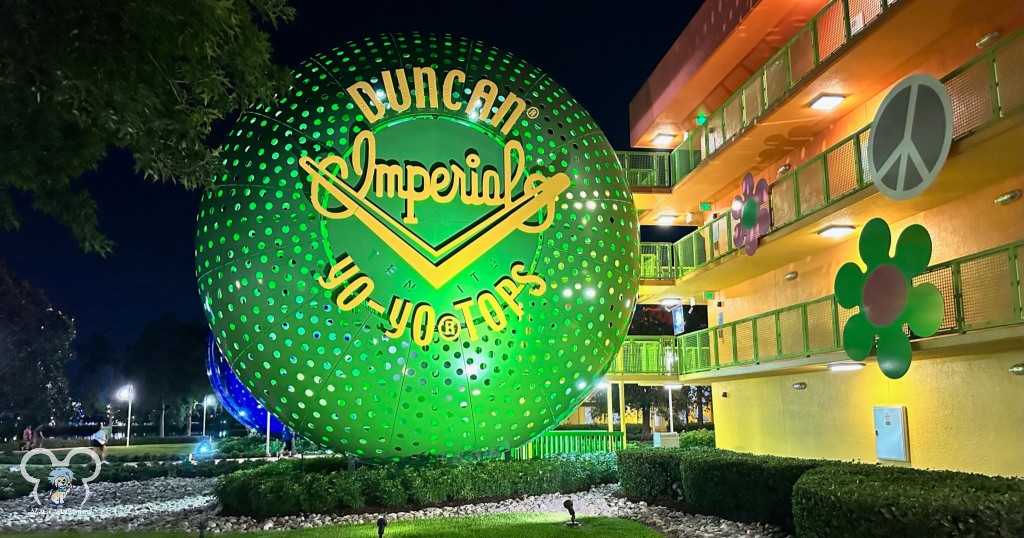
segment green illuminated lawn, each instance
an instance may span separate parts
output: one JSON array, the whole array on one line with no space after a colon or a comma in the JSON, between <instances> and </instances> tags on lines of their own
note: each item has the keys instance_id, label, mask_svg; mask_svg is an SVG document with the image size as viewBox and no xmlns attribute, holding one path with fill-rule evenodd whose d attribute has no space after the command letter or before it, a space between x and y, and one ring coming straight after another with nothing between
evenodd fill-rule
<instances>
[{"instance_id":1,"label":"green illuminated lawn","mask_svg":"<svg viewBox=\"0 0 1024 538\"><path fill-rule=\"evenodd\" d=\"M589 538L656 538L662 535L635 522L613 518L581 517L582 528L572 529L565 527L566 515L545 513L517 513L474 517L392 522L386 527L385 538L473 538L499 536L510 538L546 538L582 536ZM221 538L364 538L377 536L375 524L336 526L290 531L269 531L215 534ZM171 532L161 533L145 533L131 532L131 536L141 538L194 538L198 533ZM87 536L94 538L126 537L130 533L89 532ZM61 538L75 533L33 533L20 536Z\"/></svg>"}]
</instances>

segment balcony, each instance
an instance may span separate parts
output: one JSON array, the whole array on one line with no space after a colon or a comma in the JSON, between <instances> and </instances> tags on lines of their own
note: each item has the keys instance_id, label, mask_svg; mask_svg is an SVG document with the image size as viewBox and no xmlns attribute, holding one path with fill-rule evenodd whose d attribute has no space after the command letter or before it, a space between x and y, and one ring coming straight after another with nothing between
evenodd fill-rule
<instances>
[{"instance_id":1,"label":"balcony","mask_svg":"<svg viewBox=\"0 0 1024 538\"><path fill-rule=\"evenodd\" d=\"M839 307L833 295L677 337L628 337L621 355L608 372L612 375L628 377L684 375L694 378L715 377L732 372L738 375L758 371L788 368L837 360L841 357L823 357L829 354L842 353L842 332L846 322L856 312ZM1004 328L1024 323L1024 288L1020 285L1024 272L1024 240L932 266L913 280L914 284L931 283L941 292L944 300L944 316L936 336L961 335L989 329ZM933 351L941 354L945 340L932 337L921 339L907 331L916 354ZM1019 347L1024 335L1021 330L1012 330L987 339ZM983 349L986 338L979 337L968 342L960 339L974 351Z\"/></svg>"},{"instance_id":2,"label":"balcony","mask_svg":"<svg viewBox=\"0 0 1024 538\"><path fill-rule=\"evenodd\" d=\"M808 232L835 223L862 223L876 215L892 222L945 203L991 184L1024 172L1024 161L1006 156L1017 154L1024 143L1023 115L1024 107L1024 79L1018 67L1024 63L1024 32L1019 32L991 50L944 77L943 82L951 96L954 116L954 142L947 163L933 186L919 197L899 204L883 203L867 169L867 143L871 126L865 126L788 173L771 185L768 203L772 211L772 224L757 253L757 263L739 263L737 259L743 257L732 243L732 216L727 212L674 244L670 261L663 253L663 247L657 247L658 257L644 259L643 275L665 274L667 265L672 265L679 280L670 288L676 296L700 296L703 291L721 289L812 254L833 243ZM667 291L670 287L663 285L640 290L645 300L657 299L658 290Z\"/></svg>"},{"instance_id":3,"label":"balcony","mask_svg":"<svg viewBox=\"0 0 1024 538\"><path fill-rule=\"evenodd\" d=\"M926 1L918 0L833 0L739 90L717 110L672 153L671 164L675 184L671 196L662 197L651 211L641 217L641 224L650 224L659 213L692 213L699 202L720 199L747 170L759 170L796 149L841 116L860 107L886 87L908 74L908 66L926 66L937 57L944 57L949 49L961 50L995 27L1019 29L1024 13L1008 0L974 3L963 0ZM834 113L824 114L806 106L817 95L824 92L845 94L847 98Z\"/></svg>"}]
</instances>

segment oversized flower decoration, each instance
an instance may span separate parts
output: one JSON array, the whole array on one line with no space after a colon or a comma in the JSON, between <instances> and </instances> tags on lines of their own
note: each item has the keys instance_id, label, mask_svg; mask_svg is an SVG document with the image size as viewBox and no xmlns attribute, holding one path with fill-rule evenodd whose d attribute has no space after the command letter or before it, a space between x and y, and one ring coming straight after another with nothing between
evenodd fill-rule
<instances>
[{"instance_id":1,"label":"oversized flower decoration","mask_svg":"<svg viewBox=\"0 0 1024 538\"><path fill-rule=\"evenodd\" d=\"M840 306L847 308L859 307L859 312L849 319L843 332L843 344L848 357L861 362L869 355L877 340L877 358L880 369L889 378L898 379L908 371L911 361L910 341L902 328L905 322L917 336L932 336L942 323L944 308L943 297L936 287L928 282L914 287L912 280L928 266L932 249L931 239L925 228L917 224L907 227L897 240L895 256L890 257L891 233L888 224L880 218L874 218L865 225L859 241L859 255L868 268L864 273L856 262L848 262L839 269L834 282L835 297Z\"/></svg>"},{"instance_id":2,"label":"oversized flower decoration","mask_svg":"<svg viewBox=\"0 0 1024 538\"><path fill-rule=\"evenodd\" d=\"M733 244L738 248L743 248L750 257L757 251L759 238L768 232L771 222L770 212L767 208L763 208L768 199L768 188L767 181L763 178L759 179L755 187L753 176L748 172L742 180L741 189L741 195L737 195L733 200L731 214L733 222Z\"/></svg>"}]
</instances>

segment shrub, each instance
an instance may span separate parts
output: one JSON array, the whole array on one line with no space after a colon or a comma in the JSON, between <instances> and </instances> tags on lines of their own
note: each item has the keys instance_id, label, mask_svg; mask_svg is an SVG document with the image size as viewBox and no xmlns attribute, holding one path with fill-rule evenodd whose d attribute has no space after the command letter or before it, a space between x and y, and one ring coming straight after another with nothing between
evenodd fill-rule
<instances>
[{"instance_id":1,"label":"shrub","mask_svg":"<svg viewBox=\"0 0 1024 538\"><path fill-rule=\"evenodd\" d=\"M679 440L679 448L716 448L715 433L713 430L700 429L687 432L681 434Z\"/></svg>"},{"instance_id":2,"label":"shrub","mask_svg":"<svg viewBox=\"0 0 1024 538\"><path fill-rule=\"evenodd\" d=\"M642 500L659 503L676 503L680 498L680 463L682 455L691 449L673 448L637 448L618 452L618 469L621 492L630 500Z\"/></svg>"},{"instance_id":3,"label":"shrub","mask_svg":"<svg viewBox=\"0 0 1024 538\"><path fill-rule=\"evenodd\" d=\"M693 450L681 454L679 467L684 500L688 509L701 513L741 521L771 523L791 531L793 527L791 505L792 487L805 472L827 462L823 461L737 453L721 450Z\"/></svg>"},{"instance_id":4,"label":"shrub","mask_svg":"<svg viewBox=\"0 0 1024 538\"><path fill-rule=\"evenodd\" d=\"M615 456L611 454L591 454L529 461L485 461L454 464L434 462L415 467L391 465L346 472L347 462L344 458L325 458L308 462L303 467L294 461L272 463L258 469L221 476L214 490L227 513L264 517L272 515L292 515L302 512L323 512L336 509L361 508L364 504L384 508L393 508L486 498L509 498L532 494L580 491L598 484L614 482L616 478ZM280 496L290 492L298 499L285 502Z\"/></svg>"},{"instance_id":5,"label":"shrub","mask_svg":"<svg viewBox=\"0 0 1024 538\"><path fill-rule=\"evenodd\" d=\"M807 472L797 482L793 491L793 515L798 536L823 538L853 536L864 538L903 536L992 537L1024 537L1024 516L1020 515L1024 502L1024 480L947 471L928 471L915 469L852 464L823 466Z\"/></svg>"}]
</instances>

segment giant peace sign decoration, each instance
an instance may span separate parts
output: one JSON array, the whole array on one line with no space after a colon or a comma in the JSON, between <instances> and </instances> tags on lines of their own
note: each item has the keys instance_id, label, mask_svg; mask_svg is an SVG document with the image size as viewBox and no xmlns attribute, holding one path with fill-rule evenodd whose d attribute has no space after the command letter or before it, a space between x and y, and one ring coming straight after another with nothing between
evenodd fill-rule
<instances>
[{"instance_id":1,"label":"giant peace sign decoration","mask_svg":"<svg viewBox=\"0 0 1024 538\"><path fill-rule=\"evenodd\" d=\"M881 193L894 200L906 200L917 196L932 184L945 162L952 142L953 122L951 101L947 91L940 81L928 75L919 74L908 77L895 86L885 97L874 118L869 138L868 165L874 182Z\"/></svg>"}]
</instances>

